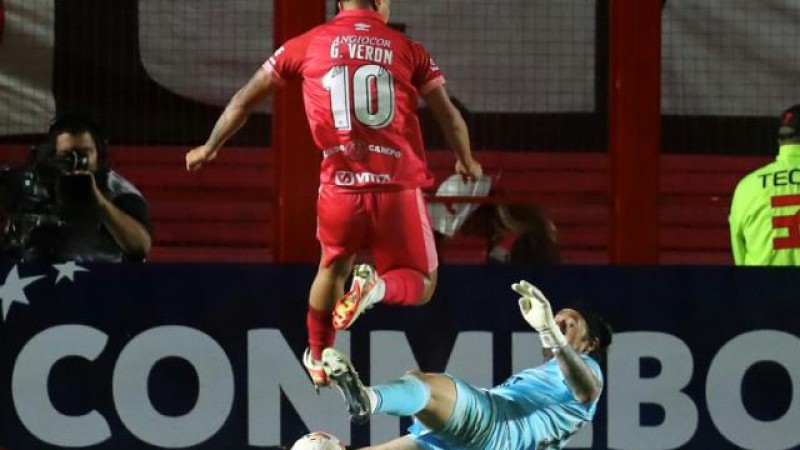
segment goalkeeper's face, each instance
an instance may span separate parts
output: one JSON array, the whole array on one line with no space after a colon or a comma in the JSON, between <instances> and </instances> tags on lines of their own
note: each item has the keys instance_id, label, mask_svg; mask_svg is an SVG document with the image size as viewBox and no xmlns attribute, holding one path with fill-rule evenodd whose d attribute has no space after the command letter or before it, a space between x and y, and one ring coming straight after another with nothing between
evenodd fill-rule
<instances>
[{"instance_id":1,"label":"goalkeeper's face","mask_svg":"<svg viewBox=\"0 0 800 450\"><path fill-rule=\"evenodd\" d=\"M568 342L577 353L588 354L597 347L597 340L590 338L587 322L579 312L573 309L566 308L559 311L554 318Z\"/></svg>"}]
</instances>

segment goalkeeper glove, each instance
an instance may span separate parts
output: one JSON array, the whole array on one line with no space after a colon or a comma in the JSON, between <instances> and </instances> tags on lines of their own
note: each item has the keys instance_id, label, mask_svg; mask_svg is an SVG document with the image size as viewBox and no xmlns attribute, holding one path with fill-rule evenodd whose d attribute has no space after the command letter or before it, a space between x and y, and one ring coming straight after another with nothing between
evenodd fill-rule
<instances>
[{"instance_id":1,"label":"goalkeeper glove","mask_svg":"<svg viewBox=\"0 0 800 450\"><path fill-rule=\"evenodd\" d=\"M518 300L521 312L524 318L539 334L543 347L556 351L568 345L567 341L559 326L556 322L549 302L542 292L527 281L522 280L518 283L512 284L512 289L522 296Z\"/></svg>"}]
</instances>

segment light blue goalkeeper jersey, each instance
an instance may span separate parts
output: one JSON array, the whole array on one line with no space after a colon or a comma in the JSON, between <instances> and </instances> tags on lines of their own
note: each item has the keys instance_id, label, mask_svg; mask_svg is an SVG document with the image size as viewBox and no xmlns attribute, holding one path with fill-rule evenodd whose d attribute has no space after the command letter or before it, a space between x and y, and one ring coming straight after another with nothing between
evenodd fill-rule
<instances>
[{"instance_id":1,"label":"light blue goalkeeper jersey","mask_svg":"<svg viewBox=\"0 0 800 450\"><path fill-rule=\"evenodd\" d=\"M592 420L596 409L597 399L588 403L581 403L574 397L562 373L558 361L554 358L539 366L525 370L512 376L502 384L488 390L475 388L456 378L458 398L454 414L445 430L432 433L416 422L411 428L412 439L424 450L457 450L490 449L517 450L547 450L563 448L569 439L586 423ZM602 382L602 375L597 361L585 355L581 357Z\"/></svg>"}]
</instances>

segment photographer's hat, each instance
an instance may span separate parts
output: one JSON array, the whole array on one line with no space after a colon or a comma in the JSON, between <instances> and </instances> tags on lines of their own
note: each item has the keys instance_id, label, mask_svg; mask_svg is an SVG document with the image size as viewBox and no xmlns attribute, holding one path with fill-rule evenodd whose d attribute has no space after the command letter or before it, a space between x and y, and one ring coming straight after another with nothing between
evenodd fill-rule
<instances>
[{"instance_id":1,"label":"photographer's hat","mask_svg":"<svg viewBox=\"0 0 800 450\"><path fill-rule=\"evenodd\" d=\"M780 121L780 126L778 132L778 136L779 140L800 139L800 104L791 107L782 113Z\"/></svg>"}]
</instances>

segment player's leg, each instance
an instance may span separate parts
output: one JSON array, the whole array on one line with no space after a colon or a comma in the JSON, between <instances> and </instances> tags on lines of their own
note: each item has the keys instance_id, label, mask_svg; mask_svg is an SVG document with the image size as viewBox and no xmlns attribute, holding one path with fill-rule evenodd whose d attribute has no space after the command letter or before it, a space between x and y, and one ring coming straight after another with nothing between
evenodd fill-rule
<instances>
[{"instance_id":1,"label":"player's leg","mask_svg":"<svg viewBox=\"0 0 800 450\"><path fill-rule=\"evenodd\" d=\"M327 311L328 315L327 319L330 323L330 311L332 311L335 301L344 291L345 283L352 269L355 255L348 255L346 256L341 256L331 262L328 266L324 266L321 261L318 267L317 273L311 287L309 297L309 307L319 310ZM322 261L326 260L323 251Z\"/></svg>"},{"instance_id":2,"label":"player's leg","mask_svg":"<svg viewBox=\"0 0 800 450\"><path fill-rule=\"evenodd\" d=\"M331 319L331 315L336 299L344 293L344 286L353 264L354 256L343 256L334 260L328 265L324 266L325 258L323 249L323 256L309 293L309 307L307 320L309 331L309 346L311 350L311 354L315 360L321 360L322 351L326 348L333 346L333 339L335 332Z\"/></svg>"},{"instance_id":3,"label":"player's leg","mask_svg":"<svg viewBox=\"0 0 800 450\"><path fill-rule=\"evenodd\" d=\"M334 322L337 329L349 328L365 309L379 302L391 305L409 306L426 304L430 299L436 287L438 262L433 235L422 195L419 188L399 191L373 193L369 211L371 219L370 247L378 273L368 266L359 266L354 271L356 282L352 290L337 302Z\"/></svg>"},{"instance_id":4,"label":"player's leg","mask_svg":"<svg viewBox=\"0 0 800 450\"><path fill-rule=\"evenodd\" d=\"M415 416L427 427L434 430L443 429L450 420L455 408L457 396L456 384L451 377L439 374L426 374L418 372L410 372L403 376L386 384L368 387L363 385L352 364L346 356L332 348L328 348L323 353L323 361L326 371L332 382L341 392L346 402L352 420L357 423L362 423L368 419L371 414L384 414L396 416Z\"/></svg>"},{"instance_id":5,"label":"player's leg","mask_svg":"<svg viewBox=\"0 0 800 450\"><path fill-rule=\"evenodd\" d=\"M316 388L327 386L329 382L321 362L323 350L334 345L336 331L333 325L331 315L335 301L344 291L344 285L353 263L354 256L344 256L332 261L329 265L325 265L326 260L323 252L323 256L309 293L309 305L306 320L309 346L304 355L303 362Z\"/></svg>"},{"instance_id":6,"label":"player's leg","mask_svg":"<svg viewBox=\"0 0 800 450\"><path fill-rule=\"evenodd\" d=\"M344 285L352 267L355 252L363 242L363 235L369 223L364 213L363 202L360 195L343 193L331 188L322 187L320 191L317 207L318 219L317 238L321 245L321 258L317 273L310 289L307 323L309 346L303 359L305 365L316 387L325 386L329 383L321 364L322 349L333 346L336 331L333 326L332 313L335 301L344 294Z\"/></svg>"},{"instance_id":7,"label":"player's leg","mask_svg":"<svg viewBox=\"0 0 800 450\"><path fill-rule=\"evenodd\" d=\"M425 304L430 300L436 286L438 262L434 236L423 197L420 189L410 189L397 192L382 193L379 198L379 209L373 226L374 234L371 244L377 270L386 287L382 301L386 304L407 306Z\"/></svg>"},{"instance_id":8,"label":"player's leg","mask_svg":"<svg viewBox=\"0 0 800 450\"><path fill-rule=\"evenodd\" d=\"M366 388L374 391L379 400L373 408L375 413L383 413L402 416L419 407L411 404L404 397L421 395L423 390L414 379L421 381L429 393L425 406L413 414L416 420L410 431L410 436L420 448L437 450L451 447L446 442L464 443L456 447L496 449L507 448L502 444L506 437L502 429L502 414L499 414L488 393L448 374L411 373L388 384Z\"/></svg>"},{"instance_id":9,"label":"player's leg","mask_svg":"<svg viewBox=\"0 0 800 450\"><path fill-rule=\"evenodd\" d=\"M420 301L416 304L421 305L428 303L431 299L435 291L436 286L438 281L438 267L432 271L428 273L427 277L424 277L423 281L424 285L424 290Z\"/></svg>"},{"instance_id":10,"label":"player's leg","mask_svg":"<svg viewBox=\"0 0 800 450\"><path fill-rule=\"evenodd\" d=\"M430 392L430 397L424 409L415 414L417 419L427 427L433 430L440 430L444 428L451 419L454 412L457 396L456 384L451 377L441 374L417 373L416 375L427 385Z\"/></svg>"},{"instance_id":11,"label":"player's leg","mask_svg":"<svg viewBox=\"0 0 800 450\"><path fill-rule=\"evenodd\" d=\"M386 414L396 416L414 416L417 421L411 429L410 437L418 446L427 450L441 448L441 438L451 441L470 443L484 443L481 448L504 448L499 444L505 437L501 427L503 414L498 413L489 393L447 374L430 374L411 372L402 377L382 385L366 387L362 383L349 360L335 349L330 348L323 351L323 363L333 385L339 389L344 397L352 420L357 423L364 423L371 414Z\"/></svg>"}]
</instances>

